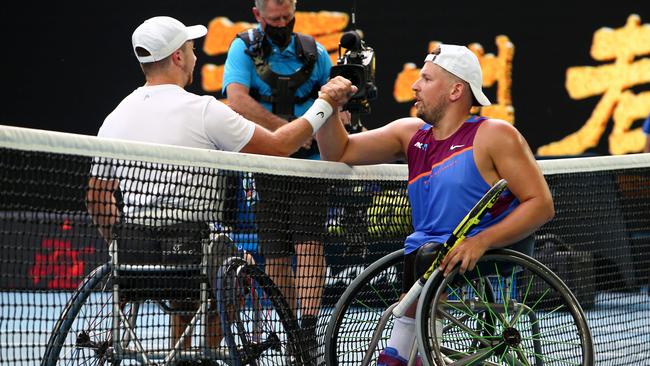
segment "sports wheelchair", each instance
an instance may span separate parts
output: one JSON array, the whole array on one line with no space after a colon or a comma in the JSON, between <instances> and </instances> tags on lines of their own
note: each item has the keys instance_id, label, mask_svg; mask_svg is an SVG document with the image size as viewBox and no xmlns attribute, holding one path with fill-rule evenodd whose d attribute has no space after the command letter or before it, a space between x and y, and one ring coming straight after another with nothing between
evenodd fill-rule
<instances>
[{"instance_id":1,"label":"sports wheelchair","mask_svg":"<svg viewBox=\"0 0 650 366\"><path fill-rule=\"evenodd\" d=\"M163 257L150 258L125 252L125 248L118 247L118 240L113 240L110 246L110 261L94 269L83 281L68 301L50 336L41 366L67 365L307 365L307 353L302 349L298 324L292 311L279 290L272 281L260 268L237 255L236 248L226 234L212 234L198 241L185 235L176 236L162 245ZM192 319L184 323L179 336L170 336L171 320L174 316ZM161 253L161 248L155 248L154 253ZM174 255L165 256L166 251ZM221 326L210 326L215 322Z\"/></svg>"},{"instance_id":2,"label":"sports wheelchair","mask_svg":"<svg viewBox=\"0 0 650 366\"><path fill-rule=\"evenodd\" d=\"M534 365L594 365L593 343L585 315L576 298L560 278L538 261L522 253L507 249L488 251L480 260L474 270L461 275L456 267L446 278L437 270L430 276L419 295L416 314L416 342L408 361L408 365ZM395 319L393 311L400 302L404 250L398 250L376 261L350 284L336 305L326 331L325 355L328 365L374 365L380 353L385 347Z\"/></svg>"}]
</instances>

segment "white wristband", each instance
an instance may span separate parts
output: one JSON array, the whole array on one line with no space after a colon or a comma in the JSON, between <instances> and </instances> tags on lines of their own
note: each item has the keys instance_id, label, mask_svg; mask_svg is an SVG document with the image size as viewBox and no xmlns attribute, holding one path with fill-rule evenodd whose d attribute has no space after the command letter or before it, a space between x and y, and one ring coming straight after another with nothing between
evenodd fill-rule
<instances>
[{"instance_id":1,"label":"white wristband","mask_svg":"<svg viewBox=\"0 0 650 366\"><path fill-rule=\"evenodd\" d=\"M306 119L311 125L313 129L313 134L315 134L318 130L328 119L332 115L333 111L333 107L326 101L324 99L318 98L314 102L310 108L305 112L301 118Z\"/></svg>"}]
</instances>

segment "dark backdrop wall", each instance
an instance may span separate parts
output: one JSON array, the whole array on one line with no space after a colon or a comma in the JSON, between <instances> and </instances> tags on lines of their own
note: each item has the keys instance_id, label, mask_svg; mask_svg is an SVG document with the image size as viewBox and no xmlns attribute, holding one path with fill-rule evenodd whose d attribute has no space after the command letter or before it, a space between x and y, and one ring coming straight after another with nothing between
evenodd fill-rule
<instances>
[{"instance_id":1,"label":"dark backdrop wall","mask_svg":"<svg viewBox=\"0 0 650 366\"><path fill-rule=\"evenodd\" d=\"M559 139L579 129L589 117L601 96L572 101L565 88L566 69L573 66L597 66L604 63L591 59L590 49L594 32L601 27L619 28L624 26L629 14L638 14L644 24L650 21L650 5L643 1L574 4L569 1L560 6L534 2L529 4L489 2L469 6L463 2L434 2L426 1L388 2L357 0L356 5L357 27L364 30L367 44L375 49L377 56L377 80L379 99L373 103L373 114L363 120L368 127L375 128L409 113L410 103L396 103L392 95L395 78L406 62L413 62L420 67L429 41L435 40L458 44L481 43L487 52L497 53L495 36L506 34L515 45L512 92L517 126L535 150L540 146ZM5 39L2 78L4 102L0 111L0 124L94 135L107 114L131 91L143 83L143 77L131 49L130 37L133 29L146 18L157 15L171 15L188 24L206 24L219 15L234 21L255 22L250 10L253 1L147 1L124 2L59 2L52 4L15 3L19 10L4 11L0 26ZM339 0L301 0L298 5L300 11L327 10L349 12L354 2ZM210 57L202 53L200 41L197 48L199 59L192 91L202 94L199 72L203 63L223 63L225 56ZM596 154L608 154L607 139L612 124L611 120L597 148L587 151ZM650 84L634 88L636 93L650 89ZM486 93L494 100L494 87Z\"/></svg>"}]
</instances>

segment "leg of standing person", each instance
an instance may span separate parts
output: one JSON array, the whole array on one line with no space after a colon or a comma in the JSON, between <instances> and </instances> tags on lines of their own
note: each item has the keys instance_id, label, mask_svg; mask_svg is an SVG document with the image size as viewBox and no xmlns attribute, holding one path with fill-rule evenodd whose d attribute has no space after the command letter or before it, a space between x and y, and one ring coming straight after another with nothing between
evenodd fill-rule
<instances>
[{"instance_id":1,"label":"leg of standing person","mask_svg":"<svg viewBox=\"0 0 650 366\"><path fill-rule=\"evenodd\" d=\"M280 290L290 306L294 314L296 314L296 298L293 274L292 269L292 256L272 257L267 255L265 258L265 271Z\"/></svg>"},{"instance_id":2,"label":"leg of standing person","mask_svg":"<svg viewBox=\"0 0 650 366\"><path fill-rule=\"evenodd\" d=\"M257 173L255 177L255 187L259 196L259 201L255 206L255 220L257 227L259 244L258 251L265 259L265 271L280 290L290 306L292 311L296 314L296 299L292 266L292 258L294 254L294 248L291 242L291 234L288 230L288 221L290 217L287 213L292 209L278 186L273 186L278 184L273 177Z\"/></svg>"},{"instance_id":3,"label":"leg of standing person","mask_svg":"<svg viewBox=\"0 0 650 366\"><path fill-rule=\"evenodd\" d=\"M295 199L292 212L292 230L295 234L293 238L296 245L296 292L299 305L300 321L303 334L305 347L309 352L312 363L316 363L319 351L317 332L318 321L324 289L326 269L326 260L324 250L324 241L327 230L327 194L329 185L312 181L307 182L297 182L296 190L305 193Z\"/></svg>"},{"instance_id":4,"label":"leg of standing person","mask_svg":"<svg viewBox=\"0 0 650 366\"><path fill-rule=\"evenodd\" d=\"M296 291L300 304L301 326L304 332L306 342L310 349L317 347L316 329L324 288L324 284L326 268L323 243L319 241L308 241L296 245L297 264L296 273Z\"/></svg>"},{"instance_id":5,"label":"leg of standing person","mask_svg":"<svg viewBox=\"0 0 650 366\"><path fill-rule=\"evenodd\" d=\"M301 304L300 308L302 317L309 316L317 316L319 311L323 292L324 281L326 265L325 260L323 243L320 241L306 241L296 245L296 254L297 258L296 273L296 289L297 297Z\"/></svg>"},{"instance_id":6,"label":"leg of standing person","mask_svg":"<svg viewBox=\"0 0 650 366\"><path fill-rule=\"evenodd\" d=\"M282 292L294 313L299 319L305 346L315 358L315 354L318 349L316 331L322 296L326 269L323 244L324 234L326 230L326 209L325 204L326 188L308 182L296 180L281 183L284 188L278 189L278 182L272 182L270 177L261 175L256 178L256 187L260 196L260 201L257 205L257 214L256 219L260 244L260 252L265 258L265 271ZM296 254L296 267L294 275L292 258Z\"/></svg>"}]
</instances>

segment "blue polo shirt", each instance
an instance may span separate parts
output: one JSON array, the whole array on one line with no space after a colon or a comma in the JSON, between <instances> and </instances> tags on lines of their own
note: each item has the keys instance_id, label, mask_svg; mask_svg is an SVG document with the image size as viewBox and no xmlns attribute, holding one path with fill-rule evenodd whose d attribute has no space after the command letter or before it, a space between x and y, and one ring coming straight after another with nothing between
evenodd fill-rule
<instances>
[{"instance_id":1,"label":"blue polo shirt","mask_svg":"<svg viewBox=\"0 0 650 366\"><path fill-rule=\"evenodd\" d=\"M246 45L242 39L235 38L230 47L225 65L222 91L225 96L227 87L231 83L239 83L251 89L255 89L263 96L271 96L271 90L270 86L260 79L250 56L245 53ZM268 60L271 70L280 75L291 75L300 69L303 65L302 61L296 55L295 48L296 36L293 34L290 44L283 50L271 42L272 50ZM309 79L296 90L296 97L300 98L309 94L315 86L321 86L327 83L332 64L328 54L322 45L317 43L318 57ZM294 109L294 116L302 116L313 103L313 98L301 104L297 104ZM272 107L270 103L261 103L267 110L271 111Z\"/></svg>"}]
</instances>

